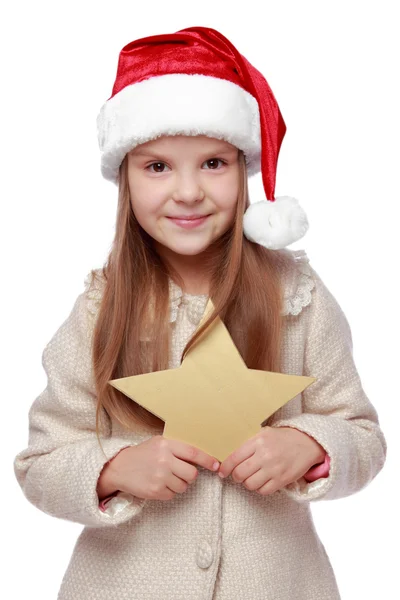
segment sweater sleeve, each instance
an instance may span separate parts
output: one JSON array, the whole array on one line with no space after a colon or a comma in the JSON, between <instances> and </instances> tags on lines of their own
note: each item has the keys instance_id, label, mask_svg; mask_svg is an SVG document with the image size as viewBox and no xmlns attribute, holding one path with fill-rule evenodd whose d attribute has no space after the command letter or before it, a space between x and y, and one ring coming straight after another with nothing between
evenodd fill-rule
<instances>
[{"instance_id":1,"label":"sweater sleeve","mask_svg":"<svg viewBox=\"0 0 400 600\"><path fill-rule=\"evenodd\" d=\"M315 283L312 302L309 306L310 312L309 328L306 343L303 375L315 377L316 381L302 393L302 413L288 418L279 418L270 424L275 427L293 427L313 437L325 450L329 458L329 471L327 477L323 476L310 482L304 476L281 489L297 502L335 499L348 496L361 490L377 475L385 463L387 446L375 409L364 392L354 360L351 330L342 309L314 269L311 269Z\"/></svg>"},{"instance_id":2,"label":"sweater sleeve","mask_svg":"<svg viewBox=\"0 0 400 600\"><path fill-rule=\"evenodd\" d=\"M26 498L40 510L55 517L76 522L91 527L116 526L131 519L140 513L146 501L123 492L118 492L117 510L101 510L96 490L97 482L104 465L122 449L136 444L132 436L112 437L110 419L106 419L106 434L100 437L104 452L99 444L95 430L96 396L92 378L91 355L91 329L88 321L87 298L85 292L79 295L69 315L46 346L42 355L42 362L47 378L47 386L33 403L29 411L29 436L28 447L20 452L14 459L14 472Z\"/></svg>"}]
</instances>

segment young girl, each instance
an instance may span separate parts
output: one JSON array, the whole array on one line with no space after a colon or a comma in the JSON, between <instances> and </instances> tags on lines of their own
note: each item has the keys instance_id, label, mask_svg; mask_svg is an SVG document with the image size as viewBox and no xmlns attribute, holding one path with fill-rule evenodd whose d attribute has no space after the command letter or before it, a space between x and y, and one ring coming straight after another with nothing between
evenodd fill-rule
<instances>
[{"instance_id":1,"label":"young girl","mask_svg":"<svg viewBox=\"0 0 400 600\"><path fill-rule=\"evenodd\" d=\"M293 197L274 198L276 165L285 127L278 105L264 77L218 31L197 26L173 33L135 40L121 50L113 91L97 118L103 177L118 184L118 209L115 237L106 265L90 272L71 312L44 349L43 364L49 382L29 411L29 446L15 457L15 474L28 500L47 514L84 524L58 595L59 600L158 600L332 600L340 598L331 564L313 525L309 502L345 497L365 487L385 465L386 445L375 410L365 394L353 359L351 331L343 311L311 265L304 250L290 251L285 247L305 235L308 224L304 212ZM220 463L198 447L163 437L163 422L109 384L112 379L178 367L191 346L217 315L221 317L248 368L315 377L316 381L261 424L259 432ZM261 170L266 198L250 205L246 177ZM216 309L201 329L197 329L210 297Z\"/></svg>"}]
</instances>

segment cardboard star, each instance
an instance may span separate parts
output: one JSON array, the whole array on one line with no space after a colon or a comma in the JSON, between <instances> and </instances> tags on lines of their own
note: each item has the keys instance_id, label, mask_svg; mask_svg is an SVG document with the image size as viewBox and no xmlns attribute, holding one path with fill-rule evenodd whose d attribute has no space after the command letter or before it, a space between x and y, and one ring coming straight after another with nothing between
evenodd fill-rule
<instances>
[{"instance_id":1,"label":"cardboard star","mask_svg":"<svg viewBox=\"0 0 400 600\"><path fill-rule=\"evenodd\" d=\"M243 360L222 320L218 316L190 350L178 368L110 380L110 384L146 409L165 421L164 437L185 442L201 449L221 462L237 448L260 431L261 423L286 403L314 382L316 378L249 369ZM214 308L210 298L200 323L199 328Z\"/></svg>"}]
</instances>

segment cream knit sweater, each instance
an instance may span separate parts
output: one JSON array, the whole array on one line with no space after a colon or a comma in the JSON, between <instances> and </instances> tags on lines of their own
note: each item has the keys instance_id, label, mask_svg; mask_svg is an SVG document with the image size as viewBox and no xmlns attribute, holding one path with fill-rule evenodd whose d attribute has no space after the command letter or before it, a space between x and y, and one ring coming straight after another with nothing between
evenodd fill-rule
<instances>
[{"instance_id":1,"label":"cream knit sweater","mask_svg":"<svg viewBox=\"0 0 400 600\"><path fill-rule=\"evenodd\" d=\"M121 492L109 501L105 513L100 510L96 490L97 480L104 464L121 449L148 439L154 433L143 428L132 434L109 422L108 436L102 441L108 458L103 455L95 435L95 391L90 360L91 337L102 291L100 268L95 279L86 278L84 291L79 295L69 316L56 332L43 351L43 366L48 378L47 387L34 401L29 412L29 444L14 460L15 475L27 499L46 514L84 524L60 588L58 600L335 600L340 598L330 561L313 525L309 502L340 498L358 492L374 478L385 464L386 444L375 409L366 396L353 360L351 332L344 313L309 262L305 252L284 250L293 254L295 261L285 275L285 325L282 345L284 373L315 376L316 382L277 411L266 423L271 426L292 426L312 436L325 448L331 459L329 476L307 484L304 478L269 496L262 496L200 467L198 478L184 494L177 494L172 501L143 500ZM169 368L179 367L182 350L204 313L207 297L183 294L175 284L171 284L170 321L173 332Z\"/></svg>"}]
</instances>

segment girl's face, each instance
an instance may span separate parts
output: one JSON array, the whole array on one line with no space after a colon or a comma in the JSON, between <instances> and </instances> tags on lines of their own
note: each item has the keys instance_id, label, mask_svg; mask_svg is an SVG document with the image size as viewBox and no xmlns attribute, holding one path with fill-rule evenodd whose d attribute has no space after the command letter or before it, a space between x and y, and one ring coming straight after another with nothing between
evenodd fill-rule
<instances>
[{"instance_id":1,"label":"girl's face","mask_svg":"<svg viewBox=\"0 0 400 600\"><path fill-rule=\"evenodd\" d=\"M229 229L234 220L239 188L239 172L238 149L230 143L205 136L165 136L140 145L128 153L128 179L132 208L139 224L155 240L158 251L180 255L193 256L199 254ZM200 220L184 221L184 218L202 217Z\"/></svg>"}]
</instances>

